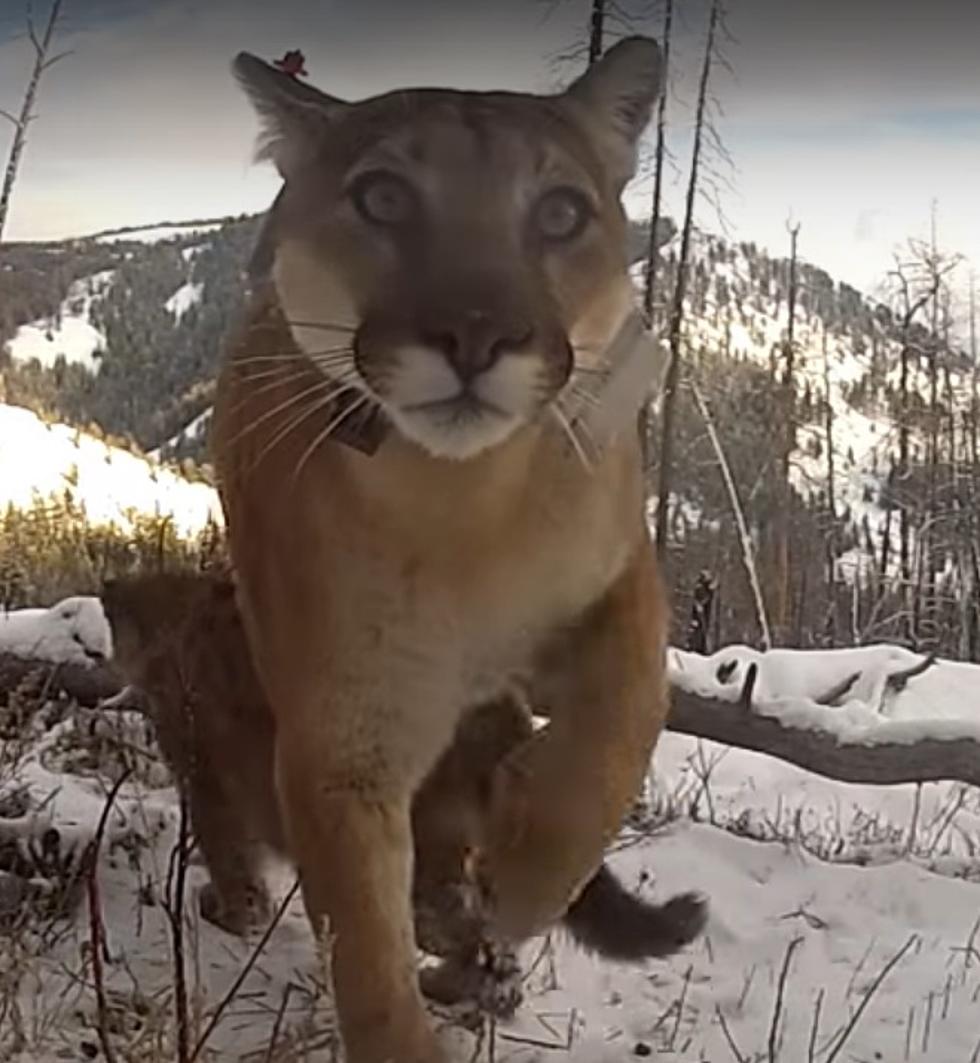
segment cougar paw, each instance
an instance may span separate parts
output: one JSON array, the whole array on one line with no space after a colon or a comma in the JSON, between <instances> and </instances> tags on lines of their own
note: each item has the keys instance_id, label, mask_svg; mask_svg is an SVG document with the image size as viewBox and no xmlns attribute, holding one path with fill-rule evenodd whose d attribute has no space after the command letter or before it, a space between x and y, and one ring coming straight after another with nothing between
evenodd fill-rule
<instances>
[{"instance_id":1,"label":"cougar paw","mask_svg":"<svg viewBox=\"0 0 980 1063\"><path fill-rule=\"evenodd\" d=\"M214 925L236 936L243 936L250 930L265 924L271 916L271 907L268 896L264 890L258 887L249 887L242 896L232 901L222 897L213 881L204 885L199 892L199 904L202 917Z\"/></svg>"},{"instance_id":2,"label":"cougar paw","mask_svg":"<svg viewBox=\"0 0 980 1063\"><path fill-rule=\"evenodd\" d=\"M419 972L420 990L430 1000L446 1006L466 1004L475 1005L481 1012L505 1019L512 1016L523 1000L521 972L517 957L511 950L485 945L477 953L466 957L454 957Z\"/></svg>"}]
</instances>

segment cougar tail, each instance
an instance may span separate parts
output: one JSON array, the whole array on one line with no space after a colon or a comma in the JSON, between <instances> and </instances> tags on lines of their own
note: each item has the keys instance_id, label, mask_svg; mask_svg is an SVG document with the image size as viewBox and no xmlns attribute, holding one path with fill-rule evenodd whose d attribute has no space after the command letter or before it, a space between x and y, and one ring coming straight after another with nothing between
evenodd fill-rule
<instances>
[{"instance_id":1,"label":"cougar tail","mask_svg":"<svg viewBox=\"0 0 980 1063\"><path fill-rule=\"evenodd\" d=\"M662 904L651 903L636 896L624 887L607 865L603 864L568 910L563 920L564 926L578 944L586 950L618 962L638 962L648 958L669 956L690 943L700 934L707 920L707 900L698 893L677 894Z\"/></svg>"}]
</instances>

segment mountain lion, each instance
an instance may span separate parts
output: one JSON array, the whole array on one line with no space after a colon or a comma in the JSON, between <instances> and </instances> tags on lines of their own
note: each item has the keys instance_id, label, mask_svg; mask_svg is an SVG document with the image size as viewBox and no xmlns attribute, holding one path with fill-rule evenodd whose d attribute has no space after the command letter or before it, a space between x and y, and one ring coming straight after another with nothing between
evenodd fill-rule
<instances>
[{"instance_id":1,"label":"mountain lion","mask_svg":"<svg viewBox=\"0 0 980 1063\"><path fill-rule=\"evenodd\" d=\"M115 669L145 698L162 751L188 803L192 826L212 879L199 895L202 915L235 935L266 922L272 911L262 869L265 852L287 856L273 775L274 722L251 663L231 580L223 575L174 572L121 577L106 582L101 596L112 632ZM470 997L485 1003L498 1000L494 968L486 969L484 932L479 911L469 904L468 858L480 836L493 769L506 755L534 734L529 710L516 694L476 708L462 719L454 739L413 799L412 824L416 857L413 888L416 934L423 949L448 961L423 972L423 988L446 1004ZM621 961L672 953L695 937L703 921L703 906L689 893L657 906L631 895L604 866L566 912L564 925L581 945Z\"/></svg>"},{"instance_id":2,"label":"mountain lion","mask_svg":"<svg viewBox=\"0 0 980 1063\"><path fill-rule=\"evenodd\" d=\"M588 435L588 409L600 401L609 345L633 312L620 193L635 169L636 145L661 86L660 51L650 39L630 38L619 43L563 93L549 96L422 89L398 91L354 103L331 97L247 54L234 67L264 124L264 148L285 181L261 237L268 275L258 279L245 323L231 343L217 386L212 445L246 636L275 721L275 775L289 849L296 859L313 931L329 933L336 1006L349 1063L437 1063L445 1058L431 1030L415 975L411 802L468 711L521 682L551 719L495 766L474 866L486 919L496 941L516 943L558 921L594 876L644 778L666 712L664 604L644 517L645 494L635 422L644 395L638 390L629 422L599 441Z\"/></svg>"}]
</instances>

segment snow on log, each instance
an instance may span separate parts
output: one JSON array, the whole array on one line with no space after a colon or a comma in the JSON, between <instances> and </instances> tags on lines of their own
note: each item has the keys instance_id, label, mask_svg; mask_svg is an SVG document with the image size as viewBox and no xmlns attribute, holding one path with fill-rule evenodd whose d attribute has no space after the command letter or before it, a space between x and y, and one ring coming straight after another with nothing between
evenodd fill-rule
<instances>
[{"instance_id":1,"label":"snow on log","mask_svg":"<svg viewBox=\"0 0 980 1063\"><path fill-rule=\"evenodd\" d=\"M884 785L938 781L957 781L980 786L980 668L917 655L897 647L874 647L829 651L770 651L764 655L743 647L734 647L708 658L671 649L668 668L672 705L667 725L671 730L779 758L820 775L843 782ZM915 685L924 683L926 675L933 676L931 712L926 713ZM826 704L828 691L841 705Z\"/></svg>"},{"instance_id":2,"label":"snow on log","mask_svg":"<svg viewBox=\"0 0 980 1063\"><path fill-rule=\"evenodd\" d=\"M64 692L85 705L93 705L119 691L119 679L108 664L112 651L111 633L100 601L97 597L78 596L65 599L48 608L31 608L0 612L0 691L11 691L29 679L35 691L53 694Z\"/></svg>"}]
</instances>

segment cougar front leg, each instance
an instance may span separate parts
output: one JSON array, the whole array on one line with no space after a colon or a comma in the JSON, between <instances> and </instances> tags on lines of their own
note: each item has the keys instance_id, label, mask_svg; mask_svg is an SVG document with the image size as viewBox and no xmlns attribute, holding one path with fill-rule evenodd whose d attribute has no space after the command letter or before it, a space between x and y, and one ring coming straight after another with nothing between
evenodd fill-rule
<instances>
[{"instance_id":1,"label":"cougar front leg","mask_svg":"<svg viewBox=\"0 0 980 1063\"><path fill-rule=\"evenodd\" d=\"M645 540L630 565L602 599L572 628L563 633L542 657L536 691L552 721L504 760L495 773L486 841L480 870L497 934L518 941L542 930L560 917L597 868L642 784L667 708L664 674L664 625L662 596L650 545Z\"/></svg>"},{"instance_id":2,"label":"cougar front leg","mask_svg":"<svg viewBox=\"0 0 980 1063\"><path fill-rule=\"evenodd\" d=\"M445 1059L435 1041L418 986L411 898L413 848L410 815L413 779L399 777L379 734L378 744L354 759L326 735L312 741L313 728L292 727L284 720L277 744L277 779L291 850L297 859L308 916L331 962L337 1013L349 1063L440 1063Z\"/></svg>"}]
</instances>

